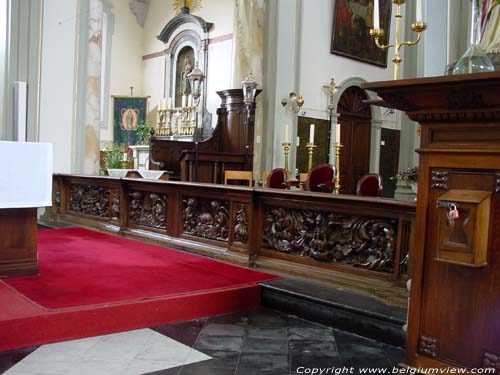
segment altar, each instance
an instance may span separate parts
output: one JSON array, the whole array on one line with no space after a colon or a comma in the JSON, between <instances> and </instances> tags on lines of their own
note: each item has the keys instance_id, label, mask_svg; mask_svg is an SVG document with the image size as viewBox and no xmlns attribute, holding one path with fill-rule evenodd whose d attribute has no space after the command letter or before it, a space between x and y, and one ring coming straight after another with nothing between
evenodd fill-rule
<instances>
[{"instance_id":1,"label":"altar","mask_svg":"<svg viewBox=\"0 0 500 375\"><path fill-rule=\"evenodd\" d=\"M37 254L37 207L52 206L52 171L53 167L52 144L44 143L14 142L0 141L0 148L2 152L0 158L0 165L4 178L0 180L0 226L1 230L0 243L0 277L19 275L32 275L38 273Z\"/></svg>"}]
</instances>

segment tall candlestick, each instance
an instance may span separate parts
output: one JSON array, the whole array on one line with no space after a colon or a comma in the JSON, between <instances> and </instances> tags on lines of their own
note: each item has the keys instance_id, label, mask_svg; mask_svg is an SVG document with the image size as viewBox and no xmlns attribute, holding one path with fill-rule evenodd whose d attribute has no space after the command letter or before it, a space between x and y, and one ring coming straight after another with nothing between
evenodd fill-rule
<instances>
[{"instance_id":1,"label":"tall candlestick","mask_svg":"<svg viewBox=\"0 0 500 375\"><path fill-rule=\"evenodd\" d=\"M374 8L373 19L374 29L380 29L380 25L379 6L379 0L374 0Z\"/></svg>"},{"instance_id":2,"label":"tall candlestick","mask_svg":"<svg viewBox=\"0 0 500 375\"><path fill-rule=\"evenodd\" d=\"M340 143L340 124L337 123L336 125L335 134L336 143Z\"/></svg>"},{"instance_id":3,"label":"tall candlestick","mask_svg":"<svg viewBox=\"0 0 500 375\"><path fill-rule=\"evenodd\" d=\"M416 3L416 22L420 22L423 21L422 12L422 2L421 0L417 0Z\"/></svg>"},{"instance_id":4,"label":"tall candlestick","mask_svg":"<svg viewBox=\"0 0 500 375\"><path fill-rule=\"evenodd\" d=\"M289 127L287 124L285 127L285 142L288 143L289 143Z\"/></svg>"},{"instance_id":5,"label":"tall candlestick","mask_svg":"<svg viewBox=\"0 0 500 375\"><path fill-rule=\"evenodd\" d=\"M314 144L314 132L315 126L316 125L312 124L310 126L309 143Z\"/></svg>"}]
</instances>

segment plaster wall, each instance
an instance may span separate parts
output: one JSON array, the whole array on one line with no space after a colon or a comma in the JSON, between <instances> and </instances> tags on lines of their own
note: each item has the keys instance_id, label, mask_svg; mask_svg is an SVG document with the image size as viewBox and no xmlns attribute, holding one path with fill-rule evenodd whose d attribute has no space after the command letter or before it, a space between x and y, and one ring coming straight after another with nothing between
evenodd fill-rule
<instances>
[{"instance_id":1,"label":"plaster wall","mask_svg":"<svg viewBox=\"0 0 500 375\"><path fill-rule=\"evenodd\" d=\"M77 66L75 55L77 32L77 0L45 0L43 4L43 27L41 67L40 100L40 130L39 141L53 143L54 161L54 173L68 173L73 172L71 155L74 155L75 142L74 137L75 77Z\"/></svg>"},{"instance_id":2,"label":"plaster wall","mask_svg":"<svg viewBox=\"0 0 500 375\"><path fill-rule=\"evenodd\" d=\"M136 21L135 17L130 10L128 1L116 0L112 0L113 6L111 10L114 15L114 28L111 45L109 77L109 95L126 96L131 94L130 87L133 86L133 96L143 96L143 63L142 59L143 47L143 38L144 30ZM106 126L101 129L101 143L112 142L113 138L113 99L109 97L108 113ZM148 106L151 107L151 101Z\"/></svg>"}]
</instances>

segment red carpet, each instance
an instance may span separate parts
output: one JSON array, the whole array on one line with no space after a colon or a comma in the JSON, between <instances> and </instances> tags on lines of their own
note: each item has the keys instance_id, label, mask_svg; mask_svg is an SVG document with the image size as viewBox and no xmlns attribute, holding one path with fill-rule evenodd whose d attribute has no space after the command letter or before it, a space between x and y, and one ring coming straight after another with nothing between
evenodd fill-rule
<instances>
[{"instance_id":1,"label":"red carpet","mask_svg":"<svg viewBox=\"0 0 500 375\"><path fill-rule=\"evenodd\" d=\"M260 290L258 282L277 278L275 276L148 244L78 228L39 231L38 245L40 274L36 276L3 279L0 284L0 351L52 342L139 328L200 317L228 313L256 308L260 302Z\"/></svg>"}]
</instances>

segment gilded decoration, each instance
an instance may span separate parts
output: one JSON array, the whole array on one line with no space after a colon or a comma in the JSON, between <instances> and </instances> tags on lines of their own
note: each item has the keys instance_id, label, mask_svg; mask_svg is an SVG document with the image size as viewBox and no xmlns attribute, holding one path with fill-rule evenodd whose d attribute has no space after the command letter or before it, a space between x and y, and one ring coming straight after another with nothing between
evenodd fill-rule
<instances>
[{"instance_id":1,"label":"gilded decoration","mask_svg":"<svg viewBox=\"0 0 500 375\"><path fill-rule=\"evenodd\" d=\"M132 191L128 193L130 198L129 215L129 221L134 224L160 229L166 229L167 194L154 193L142 191Z\"/></svg>"},{"instance_id":2,"label":"gilded decoration","mask_svg":"<svg viewBox=\"0 0 500 375\"><path fill-rule=\"evenodd\" d=\"M241 204L237 206L235 225L234 228L234 242L247 243L248 235L248 227L247 214L248 206Z\"/></svg>"},{"instance_id":3,"label":"gilded decoration","mask_svg":"<svg viewBox=\"0 0 500 375\"><path fill-rule=\"evenodd\" d=\"M76 184L70 184L68 208L71 211L84 214L101 217L109 217L109 207L110 193L108 188L92 185L82 184L84 185Z\"/></svg>"},{"instance_id":4,"label":"gilded decoration","mask_svg":"<svg viewBox=\"0 0 500 375\"><path fill-rule=\"evenodd\" d=\"M394 272L397 225L397 221L392 219L353 216L328 212L322 212L274 207L266 207L264 224L263 247L279 252L331 263L339 263L382 272Z\"/></svg>"},{"instance_id":5,"label":"gilded decoration","mask_svg":"<svg viewBox=\"0 0 500 375\"><path fill-rule=\"evenodd\" d=\"M229 227L229 218L228 201L211 199L202 199L190 197L183 200L183 213L184 233L195 236L224 241L228 241Z\"/></svg>"}]
</instances>

